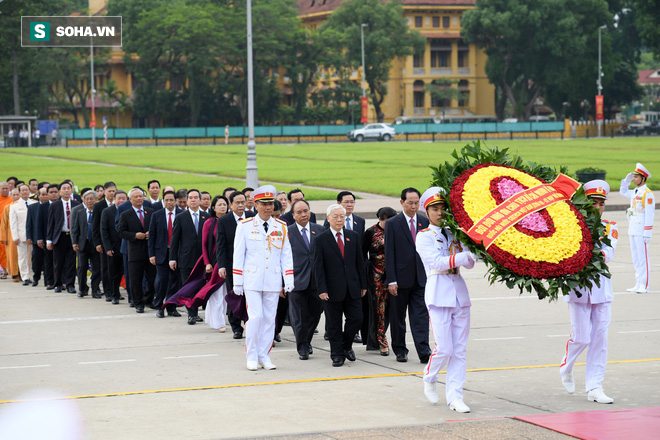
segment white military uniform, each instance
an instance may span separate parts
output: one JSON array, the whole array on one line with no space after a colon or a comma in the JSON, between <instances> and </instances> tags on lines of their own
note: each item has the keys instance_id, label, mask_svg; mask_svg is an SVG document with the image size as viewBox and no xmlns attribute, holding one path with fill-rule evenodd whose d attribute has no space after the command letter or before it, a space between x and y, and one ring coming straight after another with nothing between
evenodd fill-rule
<instances>
[{"instance_id":1,"label":"white military uniform","mask_svg":"<svg viewBox=\"0 0 660 440\"><path fill-rule=\"evenodd\" d=\"M568 302L571 321L571 334L567 343L565 354L560 367L560 374L563 376L568 373L572 372L575 361L585 348L589 346L586 362L586 373L585 386L586 392L601 388L605 374L607 358L607 335L611 317L611 303L613 299L613 292L610 278L600 275L600 287L594 284L591 289L577 289L581 297L576 296L576 291L572 290L569 295L564 295L564 300ZM606 226L606 233L611 243L611 247L604 244L598 245L604 256L605 264L613 259L618 237L617 225L613 222L603 221Z\"/></svg>"},{"instance_id":2,"label":"white military uniform","mask_svg":"<svg viewBox=\"0 0 660 440\"><path fill-rule=\"evenodd\" d=\"M24 282L32 279L32 265L31 261L32 245L27 243L26 228L28 207L26 206L37 202L29 199L26 201L21 198L10 206L9 219L11 232L13 239L20 239L17 249L18 261L21 278Z\"/></svg>"},{"instance_id":3,"label":"white military uniform","mask_svg":"<svg viewBox=\"0 0 660 440\"><path fill-rule=\"evenodd\" d=\"M655 202L654 195L649 188L645 184L640 186L633 190L628 190L629 182L624 178L621 182L620 193L631 200L630 208L627 209L629 223L628 232L630 240L632 258L635 271L635 286L629 291L646 292L649 287L649 273L650 265L648 249L653 227L655 210ZM649 178L651 177L650 173L639 162L635 172Z\"/></svg>"},{"instance_id":4,"label":"white military uniform","mask_svg":"<svg viewBox=\"0 0 660 440\"><path fill-rule=\"evenodd\" d=\"M427 278L425 289L425 299L435 340L435 346L424 372L423 380L430 383L436 382L439 371L447 363L446 400L448 404L457 399L462 399L462 392L466 374L466 349L470 325L470 308L471 304L466 284L459 271L459 267L472 268L475 262L471 253L463 251L460 243L456 241L448 230L430 224L430 227L418 232L416 239L416 249L425 267Z\"/></svg>"},{"instance_id":5,"label":"white military uniform","mask_svg":"<svg viewBox=\"0 0 660 440\"><path fill-rule=\"evenodd\" d=\"M246 355L248 362L270 363L269 352L273 345L276 312L280 292L283 286L283 278L287 292L293 289L293 264L291 248L287 235L286 223L278 219L269 218L266 223L258 215L242 221L238 224L234 243L233 266L233 274L234 286L242 286L245 293L249 320L246 324ZM263 227L264 223L268 224L268 231Z\"/></svg>"}]
</instances>

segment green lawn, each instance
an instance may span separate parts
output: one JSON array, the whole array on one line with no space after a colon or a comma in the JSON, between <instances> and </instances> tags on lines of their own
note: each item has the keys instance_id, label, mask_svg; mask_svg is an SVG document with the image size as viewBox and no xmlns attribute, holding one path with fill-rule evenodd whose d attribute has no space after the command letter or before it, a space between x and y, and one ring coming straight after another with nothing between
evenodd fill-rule
<instances>
[{"instance_id":1,"label":"green lawn","mask_svg":"<svg viewBox=\"0 0 660 440\"><path fill-rule=\"evenodd\" d=\"M177 187L200 187L214 193L227 186L242 186L236 181L222 176L245 178L246 146L221 146L196 146L129 148L122 147L100 148L64 148L14 149L0 150L4 173L26 178L34 176L41 180L59 180L69 176L80 187L111 179L125 187L154 178ZM467 142L412 142L307 144L295 145L257 145L258 162L260 182L285 182L294 185L280 188L286 190L299 185L341 188L397 196L402 188L409 186L423 188L430 183L430 166L451 159L450 153ZM620 138L553 140L498 140L485 142L489 146L509 147L510 154L520 155L523 159L546 164L557 168L565 164L571 173L582 167L593 166L607 171L607 180L613 188L618 188L619 182L639 161L660 178L660 138L655 137L639 138ZM100 163L151 167L184 172L179 174L85 164L78 161L91 161ZM304 191L309 199L331 199L333 193L311 189ZM36 158L25 159L31 155L63 158L69 161L52 161ZM185 172L207 173L215 176L204 177L192 175ZM651 188L660 189L657 179L650 179Z\"/></svg>"}]
</instances>

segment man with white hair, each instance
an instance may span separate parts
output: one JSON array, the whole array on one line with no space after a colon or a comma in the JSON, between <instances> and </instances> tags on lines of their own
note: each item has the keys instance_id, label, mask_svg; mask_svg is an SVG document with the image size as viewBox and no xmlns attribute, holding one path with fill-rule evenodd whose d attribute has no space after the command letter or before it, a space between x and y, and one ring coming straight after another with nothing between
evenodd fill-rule
<instances>
[{"instance_id":1,"label":"man with white hair","mask_svg":"<svg viewBox=\"0 0 660 440\"><path fill-rule=\"evenodd\" d=\"M30 194L29 187L24 184L18 186L19 200L10 206L9 217L10 228L14 243L17 247L18 263L21 278L24 286L31 286L32 270L32 264L31 259L32 249L32 245L27 243L27 235L26 231L28 206L35 202L29 199Z\"/></svg>"},{"instance_id":2,"label":"man with white hair","mask_svg":"<svg viewBox=\"0 0 660 440\"><path fill-rule=\"evenodd\" d=\"M92 219L94 206L96 202L96 192L93 190L89 190L83 194L83 204L75 207L72 212L71 221L72 219L71 236L72 246L77 255L78 297L81 298L88 295L89 286L87 284L87 269L91 264L91 283L92 297L97 299L101 297L100 287L101 275L100 256L93 243L92 234Z\"/></svg>"},{"instance_id":3,"label":"man with white hair","mask_svg":"<svg viewBox=\"0 0 660 440\"><path fill-rule=\"evenodd\" d=\"M333 367L341 367L346 359L355 361L356 357L351 345L362 321L362 306L361 297L365 295L367 286L366 271L360 245L360 238L356 232L345 229L346 210L341 204L331 204L327 210L327 217L330 227L316 237L314 249L314 271L319 297L323 302L328 336L330 342L332 363ZM345 315L345 324L342 331L342 319Z\"/></svg>"}]
</instances>

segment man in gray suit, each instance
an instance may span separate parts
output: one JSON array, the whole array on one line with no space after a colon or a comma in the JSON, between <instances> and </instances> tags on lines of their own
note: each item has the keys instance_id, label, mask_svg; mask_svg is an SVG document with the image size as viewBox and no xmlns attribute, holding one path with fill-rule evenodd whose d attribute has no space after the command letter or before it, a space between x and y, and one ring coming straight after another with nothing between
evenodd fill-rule
<instances>
[{"instance_id":1,"label":"man in gray suit","mask_svg":"<svg viewBox=\"0 0 660 440\"><path fill-rule=\"evenodd\" d=\"M71 217L71 239L73 250L76 252L78 261L77 268L78 286L79 284L78 297L82 298L88 294L89 288L87 284L87 270L91 263L92 274L91 278L92 298L101 298L100 286L101 276L100 257L93 243L92 236L92 219L93 209L96 202L96 193L93 189L83 193L83 204L77 206L72 210Z\"/></svg>"},{"instance_id":2,"label":"man in gray suit","mask_svg":"<svg viewBox=\"0 0 660 440\"><path fill-rule=\"evenodd\" d=\"M307 360L312 352L311 341L322 312L322 304L318 295L312 269L313 265L312 251L316 236L324 231L323 226L310 222L310 208L308 202L302 199L294 202L291 210L295 222L288 227L289 239L292 250L294 269L294 284L295 288L289 295L289 309L290 323L294 332L300 360Z\"/></svg>"}]
</instances>

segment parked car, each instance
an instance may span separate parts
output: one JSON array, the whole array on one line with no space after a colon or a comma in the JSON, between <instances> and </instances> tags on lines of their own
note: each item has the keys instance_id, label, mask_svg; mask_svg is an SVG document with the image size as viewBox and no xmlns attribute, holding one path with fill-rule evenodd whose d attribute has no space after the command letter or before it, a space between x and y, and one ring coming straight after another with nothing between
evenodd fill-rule
<instances>
[{"instance_id":1,"label":"parked car","mask_svg":"<svg viewBox=\"0 0 660 440\"><path fill-rule=\"evenodd\" d=\"M624 135L641 135L646 134L649 127L648 123L644 121L630 121L624 126L619 129L618 133Z\"/></svg>"},{"instance_id":2,"label":"parked car","mask_svg":"<svg viewBox=\"0 0 660 440\"><path fill-rule=\"evenodd\" d=\"M371 124L368 124L360 128L348 132L347 135L348 139L354 142L361 142L368 139L373 139L381 141L388 141L395 137L396 131L392 125L384 123L375 123Z\"/></svg>"},{"instance_id":3,"label":"parked car","mask_svg":"<svg viewBox=\"0 0 660 440\"><path fill-rule=\"evenodd\" d=\"M649 124L646 128L646 132L650 134L660 134L660 121L655 121Z\"/></svg>"}]
</instances>

